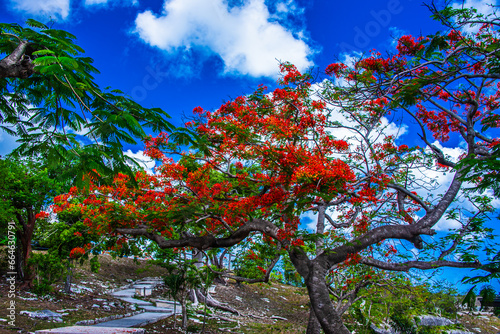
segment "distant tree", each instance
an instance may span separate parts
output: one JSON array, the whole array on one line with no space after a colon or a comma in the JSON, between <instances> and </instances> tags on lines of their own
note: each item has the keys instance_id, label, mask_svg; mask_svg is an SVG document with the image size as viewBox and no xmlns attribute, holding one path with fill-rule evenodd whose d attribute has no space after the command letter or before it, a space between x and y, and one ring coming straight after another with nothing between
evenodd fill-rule
<instances>
[{"instance_id":1,"label":"distant tree","mask_svg":"<svg viewBox=\"0 0 500 334\"><path fill-rule=\"evenodd\" d=\"M40 236L42 246L48 247L48 255L56 259L65 266L65 278L64 293L71 293L71 284L73 277L73 267L76 262L83 264L84 260L90 260L90 265L93 272L98 271L99 264L97 255L101 249L93 243L99 242L96 237L90 233L81 220L71 221L65 220L50 224L45 230L44 234ZM94 257L90 258L93 249L94 251Z\"/></svg>"},{"instance_id":2,"label":"distant tree","mask_svg":"<svg viewBox=\"0 0 500 334\"><path fill-rule=\"evenodd\" d=\"M492 306L496 295L495 289L491 286L486 286L482 287L479 293L479 295L482 299L481 300L481 310L488 306Z\"/></svg>"},{"instance_id":3,"label":"distant tree","mask_svg":"<svg viewBox=\"0 0 500 334\"><path fill-rule=\"evenodd\" d=\"M0 159L0 223L3 231L7 231L7 224L14 222L16 228L17 250L18 251L16 265L17 272L20 279L24 279L24 268L30 255L32 240L37 224L41 225L46 224L49 214L43 210L49 206L55 196L65 190L64 183L58 181L52 176L47 168L41 168L40 164L28 161L21 161L13 159Z\"/></svg>"},{"instance_id":4,"label":"distant tree","mask_svg":"<svg viewBox=\"0 0 500 334\"><path fill-rule=\"evenodd\" d=\"M318 95L311 89L311 76L300 74L292 64L281 64L283 75L279 87L269 93L262 86L253 94L236 98L214 111L195 108L196 119L186 124L194 139L190 151L184 151L166 134L146 140L146 154L162 163L154 175L136 173L134 186L128 175L117 174L112 187L95 184L63 196L54 205L54 211L63 212L69 205L78 205L88 226L103 234L148 238L162 248L229 248L240 244L250 237L284 250L307 288L311 303L308 333L349 333L342 319L343 306L337 307L330 293L337 274L350 273L344 269L360 264L380 270L405 272L411 269L431 270L441 267L474 268L496 273L498 269L487 265L499 249L493 241L493 230L485 225L493 210L491 194L475 189L465 181L472 176L464 160L492 160L500 142L495 136L499 103L498 45L496 20L490 17L476 35L466 35L455 29L429 37L402 36L398 41L397 54L385 56L375 52L350 64L332 63L325 71L334 78L321 82ZM392 128L388 117L414 122L417 128L412 138L422 146L398 143L398 137L387 132ZM345 283L346 289L369 283L373 276L369 269L362 269L363 277ZM301 216L310 211L317 213L314 230L301 225ZM437 235L436 226L445 219L455 223L455 228ZM446 145L462 152L456 159L445 154ZM452 18L475 12L446 10ZM259 274L245 263L242 273ZM432 177L444 173L451 181ZM469 181L481 184L482 180L473 177Z\"/></svg>"}]
</instances>

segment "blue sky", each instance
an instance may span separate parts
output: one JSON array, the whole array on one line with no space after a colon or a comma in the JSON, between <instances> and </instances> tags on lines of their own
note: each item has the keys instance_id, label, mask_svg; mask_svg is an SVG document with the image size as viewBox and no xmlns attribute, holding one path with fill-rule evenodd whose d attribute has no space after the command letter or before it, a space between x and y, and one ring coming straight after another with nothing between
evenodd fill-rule
<instances>
[{"instance_id":1,"label":"blue sky","mask_svg":"<svg viewBox=\"0 0 500 334\"><path fill-rule=\"evenodd\" d=\"M430 13L420 0L348 1L304 0L124 0L5 0L0 3L0 22L22 24L27 18L34 18L45 23L52 19L54 28L69 31L77 37L77 42L94 61L101 73L95 79L103 87L109 86L121 90L146 107L160 107L172 116L172 123L182 126L184 117L189 117L193 108L199 106L205 109L216 109L225 101L254 91L259 84L266 84L271 90L277 82L279 61L290 61L303 71L310 70L322 80L325 67L352 52L367 52L373 48L383 52L394 50L394 39L405 34L428 35L443 28L430 18ZM0 155L5 155L15 146L15 139L0 132ZM486 2L479 0L467 0L467 4L482 9ZM134 154L142 149L142 145L128 147Z\"/></svg>"},{"instance_id":2,"label":"blue sky","mask_svg":"<svg viewBox=\"0 0 500 334\"><path fill-rule=\"evenodd\" d=\"M0 4L0 21L22 23L28 18L34 18L46 23L51 17L54 21L54 28L67 30L77 36L77 42L94 61L101 74L95 78L100 85L120 89L145 106L162 108L171 115L176 125L182 125L182 115L189 115L194 107L201 106L206 109L215 109L228 99L252 92L261 83L273 88L278 74L278 60L292 62L302 70L312 69L322 74L325 67L342 56L342 52L365 51L375 48L382 50L390 48L394 37L404 33L429 34L441 27L429 18L429 11L417 0L362 1L352 2L300 0L229 0L186 0L152 1L130 0L123 1L107 0L6 0Z\"/></svg>"}]
</instances>

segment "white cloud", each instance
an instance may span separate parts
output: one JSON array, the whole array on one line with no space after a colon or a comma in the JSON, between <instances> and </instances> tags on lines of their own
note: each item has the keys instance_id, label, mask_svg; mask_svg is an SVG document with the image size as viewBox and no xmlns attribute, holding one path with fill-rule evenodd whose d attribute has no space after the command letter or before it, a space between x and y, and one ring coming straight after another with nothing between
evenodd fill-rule
<instances>
[{"instance_id":1,"label":"white cloud","mask_svg":"<svg viewBox=\"0 0 500 334\"><path fill-rule=\"evenodd\" d=\"M494 10L493 6L495 6L497 2L496 0L466 0L464 1L460 1L453 3L452 7L455 8L472 8L476 9L478 13L486 15L493 14Z\"/></svg>"},{"instance_id":2,"label":"white cloud","mask_svg":"<svg viewBox=\"0 0 500 334\"><path fill-rule=\"evenodd\" d=\"M146 43L171 53L181 52L193 49L204 49L220 56L224 63L224 70L226 74L239 74L257 77L262 76L276 77L278 73L278 61L288 61L296 65L300 70L304 70L314 64L308 59L313 52L306 42L277 22L270 22L271 15L263 0L250 0L240 7L233 7L229 9L226 2L222 0L167 0L164 4L162 15L156 15L149 10L138 15L135 22L135 31ZM278 10L285 10L284 6L280 6Z\"/></svg>"},{"instance_id":3,"label":"white cloud","mask_svg":"<svg viewBox=\"0 0 500 334\"><path fill-rule=\"evenodd\" d=\"M135 153L133 153L130 149L123 153L124 154L136 160L148 173L152 174L155 166L155 161L154 161L150 158L144 155L144 151L140 150Z\"/></svg>"},{"instance_id":4,"label":"white cloud","mask_svg":"<svg viewBox=\"0 0 500 334\"><path fill-rule=\"evenodd\" d=\"M453 3L452 7L457 9L460 8L472 8L476 9L478 14L482 14L487 16L492 14L496 11L494 7L497 3L497 0L467 0L463 1L460 1ZM475 33L478 31L481 25L469 25L462 27L463 32Z\"/></svg>"},{"instance_id":5,"label":"white cloud","mask_svg":"<svg viewBox=\"0 0 500 334\"><path fill-rule=\"evenodd\" d=\"M134 6L138 5L138 0L128 0L124 1L108 0L85 0L84 5L87 6L102 6L107 5L110 3L114 3L123 6L130 5Z\"/></svg>"},{"instance_id":6,"label":"white cloud","mask_svg":"<svg viewBox=\"0 0 500 334\"><path fill-rule=\"evenodd\" d=\"M14 10L24 12L33 16L38 17L46 17L53 16L59 17L64 20L68 17L70 9L70 0L46 0L42 1L36 0L11 0L10 4Z\"/></svg>"},{"instance_id":7,"label":"white cloud","mask_svg":"<svg viewBox=\"0 0 500 334\"><path fill-rule=\"evenodd\" d=\"M92 5L96 5L105 4L109 1L107 0L85 0L85 5L87 6Z\"/></svg>"}]
</instances>

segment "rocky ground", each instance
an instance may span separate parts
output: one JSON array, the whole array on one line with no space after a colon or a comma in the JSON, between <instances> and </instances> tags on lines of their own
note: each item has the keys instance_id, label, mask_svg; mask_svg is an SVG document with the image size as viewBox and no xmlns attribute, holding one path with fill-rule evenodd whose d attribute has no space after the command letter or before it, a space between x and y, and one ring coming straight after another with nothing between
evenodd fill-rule
<instances>
[{"instance_id":1,"label":"rocky ground","mask_svg":"<svg viewBox=\"0 0 500 334\"><path fill-rule=\"evenodd\" d=\"M107 292L144 277L158 277L165 273L164 268L148 265L145 260L137 263L130 259L113 259L106 255L101 258L101 269L98 274L91 273L86 266L75 269L75 284L71 295L64 294L56 289L51 295L43 297L36 296L26 291L19 291L16 301L16 313L23 311L49 310L63 314L61 322L50 322L46 320L34 319L26 315L17 315L15 328L9 327L6 321L7 317L7 286L2 279L0 291L0 333L27 333L42 329L73 325L79 321L106 317L133 312L136 307L109 296ZM225 285L217 285L212 296L219 301L225 303L238 311L239 315L210 309L204 317L203 307L191 308L188 332L201 332L205 321L205 333L287 333L305 333L309 308L306 290L276 283L268 284L237 284L232 280ZM463 325L462 329L474 333L498 333L500 329L500 319L490 315L474 315L463 313L457 318ZM186 333L174 328L174 318L172 317L144 327L147 333ZM166 298L166 290L160 286L150 298ZM176 325L181 321L178 317Z\"/></svg>"}]
</instances>

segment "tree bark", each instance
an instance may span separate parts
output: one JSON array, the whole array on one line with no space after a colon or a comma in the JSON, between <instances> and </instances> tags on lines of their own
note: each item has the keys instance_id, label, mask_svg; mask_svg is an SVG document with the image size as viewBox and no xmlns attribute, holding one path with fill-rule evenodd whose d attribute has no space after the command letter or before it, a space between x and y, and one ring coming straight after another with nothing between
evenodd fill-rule
<instances>
[{"instance_id":1,"label":"tree bark","mask_svg":"<svg viewBox=\"0 0 500 334\"><path fill-rule=\"evenodd\" d=\"M321 327L317 318L311 305L309 316L308 324L306 334L320 334Z\"/></svg>"},{"instance_id":2,"label":"tree bark","mask_svg":"<svg viewBox=\"0 0 500 334\"><path fill-rule=\"evenodd\" d=\"M325 225L324 224L325 218L326 206L322 204L318 206L318 212L317 227L316 231L317 235L316 244L316 255L322 254L323 250L323 246L324 242L323 237L324 229Z\"/></svg>"},{"instance_id":3,"label":"tree bark","mask_svg":"<svg viewBox=\"0 0 500 334\"><path fill-rule=\"evenodd\" d=\"M30 43L27 41L21 41L13 52L1 60L0 61L0 78L9 78L7 77L26 79L34 73L34 66L30 58L25 55L26 48Z\"/></svg>"},{"instance_id":4,"label":"tree bark","mask_svg":"<svg viewBox=\"0 0 500 334\"><path fill-rule=\"evenodd\" d=\"M24 267L25 265L23 257L22 245L20 242L19 233L17 233L16 232L18 241L16 244L16 270L17 280L19 281L23 281L25 276Z\"/></svg>"},{"instance_id":5,"label":"tree bark","mask_svg":"<svg viewBox=\"0 0 500 334\"><path fill-rule=\"evenodd\" d=\"M330 266L324 257L320 256L311 261L306 253L301 249L297 247L289 248L288 253L293 264L298 273L303 277L307 288L312 309L321 327L326 334L350 334L350 331L345 327L340 313L336 311L330 298L330 294L328 288L325 278ZM314 326L313 320L310 319L311 326Z\"/></svg>"},{"instance_id":6,"label":"tree bark","mask_svg":"<svg viewBox=\"0 0 500 334\"><path fill-rule=\"evenodd\" d=\"M21 230L16 231L17 237L21 244L21 260L19 265L22 269L20 279L24 280L23 286L31 287L32 273L27 269L28 263L29 258L32 250L31 243L35 225L36 219L32 209L27 209L27 222L21 214L17 214L17 218L19 222L22 226Z\"/></svg>"},{"instance_id":7,"label":"tree bark","mask_svg":"<svg viewBox=\"0 0 500 334\"><path fill-rule=\"evenodd\" d=\"M186 329L187 329L188 318L187 315L187 310L186 297L183 297L181 302L182 314L182 319L181 328L185 330Z\"/></svg>"},{"instance_id":8,"label":"tree bark","mask_svg":"<svg viewBox=\"0 0 500 334\"><path fill-rule=\"evenodd\" d=\"M238 315L239 315L239 312L235 309L231 307L222 304L218 301L211 297L209 293L207 292L205 296L200 289L193 289L193 293L199 302L206 304L208 306L212 307L228 312Z\"/></svg>"},{"instance_id":9,"label":"tree bark","mask_svg":"<svg viewBox=\"0 0 500 334\"><path fill-rule=\"evenodd\" d=\"M325 334L350 334L350 331L346 328L340 315L334 308L329 296L328 288L325 279L327 271L318 264L313 261L311 263L309 274L306 280L306 287L307 287L311 303L312 310L314 313Z\"/></svg>"},{"instance_id":10,"label":"tree bark","mask_svg":"<svg viewBox=\"0 0 500 334\"><path fill-rule=\"evenodd\" d=\"M71 292L72 271L71 263L70 261L72 260L68 260L66 267L67 270L65 283L64 287L64 291L66 294L70 294Z\"/></svg>"}]
</instances>

